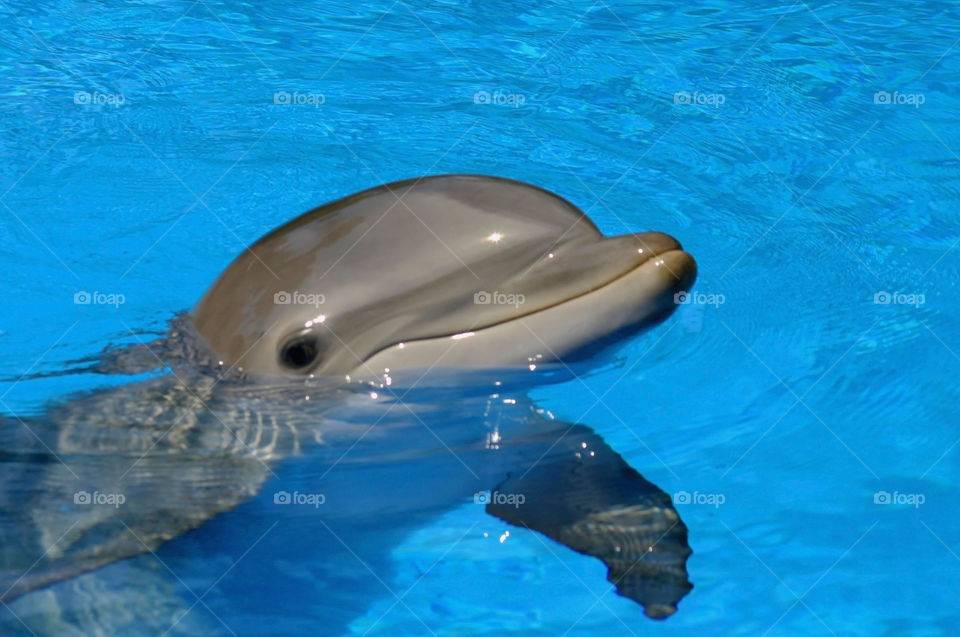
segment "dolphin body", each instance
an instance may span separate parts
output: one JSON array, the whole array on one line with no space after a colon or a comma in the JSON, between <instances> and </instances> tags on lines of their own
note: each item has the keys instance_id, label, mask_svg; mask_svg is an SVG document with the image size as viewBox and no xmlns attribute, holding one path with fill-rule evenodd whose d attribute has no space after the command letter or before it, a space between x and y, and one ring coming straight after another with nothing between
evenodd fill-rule
<instances>
[{"instance_id":1,"label":"dolphin body","mask_svg":"<svg viewBox=\"0 0 960 637\"><path fill-rule=\"evenodd\" d=\"M606 238L578 208L556 195L522 182L476 175L440 175L379 186L312 210L263 237L238 257L213 284L192 313L176 318L161 339L105 352L86 370L107 373L160 372L146 381L93 392L53 404L41 416L0 418L0 599L5 605L29 592L156 548L255 496L283 459L327 464L323 526L345 520L375 530L398 520L424 520L482 490L523 496L524 503L489 501L485 511L509 523L531 529L604 562L618 593L640 603L649 617L666 618L691 587L686 574L687 532L667 495L640 475L587 426L553 421L526 399L521 384L489 380L514 377L515 369L561 369L628 335L654 326L675 310L674 295L693 285L695 261L671 237L654 231ZM418 495L365 500L362 471L374 461L394 481L418 482ZM460 411L477 414L475 421L444 428L445 411L407 397L418 386L450 387ZM429 471L442 458L463 465L469 475L462 481L438 480ZM91 494L123 495L122 505L90 506Z\"/></svg>"}]
</instances>

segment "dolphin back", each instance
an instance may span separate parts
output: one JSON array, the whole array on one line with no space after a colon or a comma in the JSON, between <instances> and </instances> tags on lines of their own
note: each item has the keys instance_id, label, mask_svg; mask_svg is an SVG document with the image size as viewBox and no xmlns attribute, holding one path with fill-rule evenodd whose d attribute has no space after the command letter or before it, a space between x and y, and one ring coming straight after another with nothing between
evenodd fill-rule
<instances>
[{"instance_id":1,"label":"dolphin back","mask_svg":"<svg viewBox=\"0 0 960 637\"><path fill-rule=\"evenodd\" d=\"M290 437L274 426L272 448L270 423L258 423L258 428L236 426L240 415L230 418L219 409L216 399L199 384L188 388L173 377L163 377L130 386L98 392L55 406L36 419L0 417L0 582L0 601L6 602L28 592L123 559L154 550L168 540L194 528L215 515L238 505L259 489L268 471L265 459L278 452L278 445L293 446Z\"/></svg>"}]
</instances>

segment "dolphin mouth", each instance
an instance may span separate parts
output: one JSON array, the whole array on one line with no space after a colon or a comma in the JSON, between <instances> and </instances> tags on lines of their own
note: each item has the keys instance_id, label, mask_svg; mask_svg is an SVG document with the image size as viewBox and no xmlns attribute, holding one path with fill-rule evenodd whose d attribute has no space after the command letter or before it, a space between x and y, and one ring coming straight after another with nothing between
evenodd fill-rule
<instances>
[{"instance_id":1,"label":"dolphin mouth","mask_svg":"<svg viewBox=\"0 0 960 637\"><path fill-rule=\"evenodd\" d=\"M696 276L696 263L692 256L681 248L677 242L677 248L664 251L650 251L629 269L618 274L598 285L590 285L552 303L535 307L517 315L486 326L491 328L496 325L537 315L542 312L561 308L576 300L588 300L593 296L599 296L627 282L636 277L648 275L656 278L661 288L658 294L651 294L646 300L660 307L670 308L679 302L674 297L692 286Z\"/></svg>"},{"instance_id":2,"label":"dolphin mouth","mask_svg":"<svg viewBox=\"0 0 960 637\"><path fill-rule=\"evenodd\" d=\"M502 287L509 290L529 291L532 302L518 306L515 314L491 322L483 327L490 327L567 306L573 301L599 299L602 306L615 305L610 293L617 290L627 296L633 292L634 300L664 308L675 309L675 294L689 290L696 277L697 269L695 260L673 236L659 232L643 232L604 238L584 245L575 244L562 255L549 254L514 280L505 282ZM638 278L649 283L638 290L634 284ZM554 256L563 256L563 263L549 263ZM602 319L602 313L597 311L597 318Z\"/></svg>"},{"instance_id":3,"label":"dolphin mouth","mask_svg":"<svg viewBox=\"0 0 960 637\"><path fill-rule=\"evenodd\" d=\"M536 307L525 315L529 315L555 307L562 306L574 300L589 296L633 277L644 274L655 278L665 290L673 290L671 294L681 292L692 286L696 276L696 263L692 256L683 249L679 241L667 234L656 232L648 232L606 238L596 244L595 250L611 261L621 261L623 268L609 270L600 282L588 279L578 286L579 281L570 281L573 285L579 288L552 303ZM626 250L631 252L629 259L618 259L616 255ZM580 272L588 269L581 264Z\"/></svg>"},{"instance_id":4,"label":"dolphin mouth","mask_svg":"<svg viewBox=\"0 0 960 637\"><path fill-rule=\"evenodd\" d=\"M604 347L667 318L682 303L681 294L692 288L697 272L696 262L673 237L662 233L639 233L608 238L567 249L562 259L544 259L503 285L503 289L520 291L531 296L508 311L447 325L458 331L444 330L380 348L365 358L362 365L370 371L389 366L392 359L382 354L403 348L406 366L431 366L438 354L455 345L474 366L493 367L583 358ZM458 313L461 320L467 315Z\"/></svg>"}]
</instances>

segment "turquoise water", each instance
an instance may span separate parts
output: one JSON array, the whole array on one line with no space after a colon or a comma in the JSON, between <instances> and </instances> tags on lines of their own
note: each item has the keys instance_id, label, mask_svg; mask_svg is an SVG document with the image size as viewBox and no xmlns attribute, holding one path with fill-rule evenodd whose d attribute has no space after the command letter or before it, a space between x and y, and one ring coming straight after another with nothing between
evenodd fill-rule
<instances>
[{"instance_id":1,"label":"turquoise water","mask_svg":"<svg viewBox=\"0 0 960 637\"><path fill-rule=\"evenodd\" d=\"M959 158L957 8L949 3L639 4L613 3L324 3L52 3L4 2L0 63L0 250L6 307L0 322L2 413L35 413L47 399L124 380L82 374L15 382L21 375L54 371L145 329L161 329L174 312L189 308L234 255L265 232L315 205L373 185L428 173L461 172L496 174L538 184L575 202L607 233L654 229L677 236L701 266L696 290L715 304L689 304L657 330L629 341L593 373L535 390L536 402L562 419L589 424L647 478L669 493L685 491L723 504L678 504L694 553L687 564L695 587L664 624L645 619L636 605L611 593L600 563L516 530L504 543L493 541L506 527L466 502L388 547L380 582L343 550L327 559L327 572L299 569L310 537L253 553L243 576L227 574L176 630L231 634L643 635L954 634L959 619L952 594L960 584L956 373L960 365L957 314ZM148 559L110 567L114 581L135 590L147 569L186 607L241 555L267 527L256 502L158 553L177 575ZM313 585L318 601L301 612L270 613L271 603ZM79 291L124 295L120 306L74 304ZM265 587L256 568L280 563L287 578ZM24 599L18 611L44 613L42 600ZM5 614L3 630L29 632Z\"/></svg>"}]
</instances>

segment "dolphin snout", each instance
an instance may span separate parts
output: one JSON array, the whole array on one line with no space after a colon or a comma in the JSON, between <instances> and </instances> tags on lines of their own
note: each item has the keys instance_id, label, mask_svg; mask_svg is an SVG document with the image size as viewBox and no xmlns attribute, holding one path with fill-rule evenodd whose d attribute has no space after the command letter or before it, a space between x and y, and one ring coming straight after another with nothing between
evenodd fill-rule
<instances>
[{"instance_id":1,"label":"dolphin snout","mask_svg":"<svg viewBox=\"0 0 960 637\"><path fill-rule=\"evenodd\" d=\"M642 254L648 253L654 256L663 254L670 251L678 250L682 250L681 244L674 238L668 234L652 231L650 232L634 233L631 235L638 245L638 251Z\"/></svg>"},{"instance_id":2,"label":"dolphin snout","mask_svg":"<svg viewBox=\"0 0 960 637\"><path fill-rule=\"evenodd\" d=\"M646 279L646 284L640 298L646 298L647 304L658 307L667 315L677 308L677 299L692 288L697 274L696 262L690 254L683 250L681 244L672 236L659 232L644 232L625 235L635 246L643 261L634 269L634 276Z\"/></svg>"},{"instance_id":3,"label":"dolphin snout","mask_svg":"<svg viewBox=\"0 0 960 637\"><path fill-rule=\"evenodd\" d=\"M697 272L697 266L695 261L690 254L680 249L676 249L660 254L657 260L663 263L658 266L662 268L673 278L673 287L674 293L689 291L692 287L696 278Z\"/></svg>"}]
</instances>

